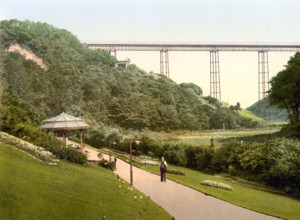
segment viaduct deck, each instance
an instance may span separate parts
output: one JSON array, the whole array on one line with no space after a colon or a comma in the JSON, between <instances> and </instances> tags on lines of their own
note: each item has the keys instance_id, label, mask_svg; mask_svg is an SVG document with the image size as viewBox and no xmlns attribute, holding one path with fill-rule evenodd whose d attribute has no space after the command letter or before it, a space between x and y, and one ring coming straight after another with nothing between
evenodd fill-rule
<instances>
[{"instance_id":1,"label":"viaduct deck","mask_svg":"<svg viewBox=\"0 0 300 220\"><path fill-rule=\"evenodd\" d=\"M183 43L179 44L171 43L86 43L87 46L92 49L100 49L111 50L113 49L119 51L159 51L163 50L174 51L237 51L252 52L250 51L256 52L260 51L287 52L300 52L300 44L240 44L203 44Z\"/></svg>"}]
</instances>

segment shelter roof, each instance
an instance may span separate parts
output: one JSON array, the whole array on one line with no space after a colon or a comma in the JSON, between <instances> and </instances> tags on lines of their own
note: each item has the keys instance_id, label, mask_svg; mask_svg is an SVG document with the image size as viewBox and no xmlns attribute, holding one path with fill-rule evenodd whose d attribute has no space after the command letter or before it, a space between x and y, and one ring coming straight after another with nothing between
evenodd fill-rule
<instances>
[{"instance_id":1,"label":"shelter roof","mask_svg":"<svg viewBox=\"0 0 300 220\"><path fill-rule=\"evenodd\" d=\"M83 120L83 119L72 116L63 112L60 115L44 120L39 128L39 129L52 130L70 130L87 129L91 127L86 123Z\"/></svg>"}]
</instances>

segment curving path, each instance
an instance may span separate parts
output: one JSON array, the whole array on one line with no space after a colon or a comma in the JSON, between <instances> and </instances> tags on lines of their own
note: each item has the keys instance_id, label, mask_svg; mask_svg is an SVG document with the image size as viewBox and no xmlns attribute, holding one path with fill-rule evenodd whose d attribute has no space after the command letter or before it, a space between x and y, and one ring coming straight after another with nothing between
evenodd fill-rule
<instances>
[{"instance_id":1,"label":"curving path","mask_svg":"<svg viewBox=\"0 0 300 220\"><path fill-rule=\"evenodd\" d=\"M233 220L257 220L261 219L266 220L277 219L277 218L269 216L243 208L204 194L191 188L190 188L169 180L165 183L160 183L160 177L133 166L133 183L134 187L141 191L162 207L178 220L187 220L185 219L194 220L204 219ZM117 162L117 169L115 173L128 182L130 181L129 164L119 159ZM89 153L89 160L98 160L97 156L98 152L93 150L87 149ZM104 155L105 159L108 159L108 155Z\"/></svg>"}]
</instances>

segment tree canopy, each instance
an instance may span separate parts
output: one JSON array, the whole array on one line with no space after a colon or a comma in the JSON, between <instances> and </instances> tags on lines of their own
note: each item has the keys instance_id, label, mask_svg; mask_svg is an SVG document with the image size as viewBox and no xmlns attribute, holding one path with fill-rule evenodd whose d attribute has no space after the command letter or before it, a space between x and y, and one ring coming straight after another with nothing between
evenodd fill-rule
<instances>
[{"instance_id":1,"label":"tree canopy","mask_svg":"<svg viewBox=\"0 0 300 220\"><path fill-rule=\"evenodd\" d=\"M280 108L284 108L287 110L290 120L291 124L299 123L299 117L300 95L300 54L298 51L294 56L290 58L287 65L286 65L284 70L280 71L276 76L272 78L271 82L271 88L269 92L269 96L270 104L278 106Z\"/></svg>"}]
</instances>

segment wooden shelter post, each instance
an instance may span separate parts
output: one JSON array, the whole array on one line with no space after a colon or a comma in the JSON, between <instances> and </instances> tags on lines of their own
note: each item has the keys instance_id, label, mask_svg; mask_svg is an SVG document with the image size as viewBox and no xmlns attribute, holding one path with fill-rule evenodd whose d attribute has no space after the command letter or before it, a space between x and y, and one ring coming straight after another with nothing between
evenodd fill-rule
<instances>
[{"instance_id":1,"label":"wooden shelter post","mask_svg":"<svg viewBox=\"0 0 300 220\"><path fill-rule=\"evenodd\" d=\"M80 131L80 144L81 150L83 153L83 142L82 135L83 129L78 130Z\"/></svg>"},{"instance_id":2,"label":"wooden shelter post","mask_svg":"<svg viewBox=\"0 0 300 220\"><path fill-rule=\"evenodd\" d=\"M66 145L66 131L64 130L62 131L63 135L63 141Z\"/></svg>"}]
</instances>

